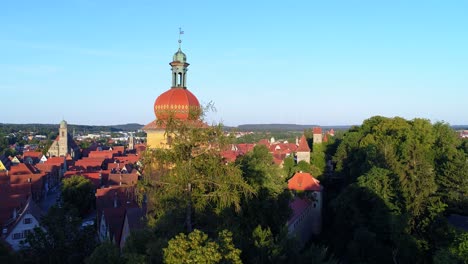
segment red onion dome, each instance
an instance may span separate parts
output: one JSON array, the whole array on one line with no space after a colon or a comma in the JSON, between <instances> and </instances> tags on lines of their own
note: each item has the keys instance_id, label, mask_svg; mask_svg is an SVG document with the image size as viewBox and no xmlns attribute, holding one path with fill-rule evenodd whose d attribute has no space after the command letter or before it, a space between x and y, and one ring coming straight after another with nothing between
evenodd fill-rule
<instances>
[{"instance_id":1,"label":"red onion dome","mask_svg":"<svg viewBox=\"0 0 468 264\"><path fill-rule=\"evenodd\" d=\"M198 99L190 91L185 88L172 88L165 92L160 95L156 100L154 104L154 111L157 119L162 120L169 118L172 114L174 118L179 119L186 120L190 118L198 119L200 111L200 105Z\"/></svg>"}]
</instances>

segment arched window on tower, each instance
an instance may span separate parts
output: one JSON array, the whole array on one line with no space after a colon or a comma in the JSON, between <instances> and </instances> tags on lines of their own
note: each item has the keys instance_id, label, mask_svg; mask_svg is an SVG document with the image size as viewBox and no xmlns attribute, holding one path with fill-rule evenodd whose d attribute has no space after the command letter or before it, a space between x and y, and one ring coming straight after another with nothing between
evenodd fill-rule
<instances>
[{"instance_id":1,"label":"arched window on tower","mask_svg":"<svg viewBox=\"0 0 468 264\"><path fill-rule=\"evenodd\" d=\"M182 86L183 77L181 72L178 73L179 76L178 81L178 85L176 86Z\"/></svg>"}]
</instances>

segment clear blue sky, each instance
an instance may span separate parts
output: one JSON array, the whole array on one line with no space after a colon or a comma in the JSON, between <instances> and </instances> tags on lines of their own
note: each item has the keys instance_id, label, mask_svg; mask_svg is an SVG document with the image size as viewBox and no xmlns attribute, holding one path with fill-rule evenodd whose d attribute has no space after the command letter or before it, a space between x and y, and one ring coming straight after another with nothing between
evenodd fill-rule
<instances>
[{"instance_id":1,"label":"clear blue sky","mask_svg":"<svg viewBox=\"0 0 468 264\"><path fill-rule=\"evenodd\" d=\"M344 1L126 1L62 0L58 1L0 1L0 94L2 109L0 123L59 123L63 117L71 124L119 124L133 122L144 124L154 120L153 103L157 96L169 88L171 80L169 63L177 49L178 27L184 30L182 47L190 64L188 75L188 87L203 103L214 102L218 112L209 115L209 119L231 125L250 123L284 123L334 125L358 124L373 115L400 116L410 119L420 117L457 124L468 124L468 1Z\"/></svg>"}]
</instances>

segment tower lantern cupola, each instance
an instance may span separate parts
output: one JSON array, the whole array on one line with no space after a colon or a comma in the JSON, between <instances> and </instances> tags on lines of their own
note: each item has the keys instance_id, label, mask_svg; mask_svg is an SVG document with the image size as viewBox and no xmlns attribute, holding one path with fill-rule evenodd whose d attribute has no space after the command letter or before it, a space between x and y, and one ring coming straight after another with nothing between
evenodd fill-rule
<instances>
[{"instance_id":1,"label":"tower lantern cupola","mask_svg":"<svg viewBox=\"0 0 468 264\"><path fill-rule=\"evenodd\" d=\"M186 88L186 74L188 69L186 68L190 65L186 62L186 55L182 52L180 48L179 49L173 56L173 60L170 64L172 67L172 87L175 88Z\"/></svg>"}]
</instances>

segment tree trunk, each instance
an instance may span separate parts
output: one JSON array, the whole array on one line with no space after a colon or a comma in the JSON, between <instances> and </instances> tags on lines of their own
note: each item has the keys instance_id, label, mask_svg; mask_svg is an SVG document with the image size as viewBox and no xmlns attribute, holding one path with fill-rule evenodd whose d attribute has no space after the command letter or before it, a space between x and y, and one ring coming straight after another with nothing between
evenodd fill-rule
<instances>
[{"instance_id":1,"label":"tree trunk","mask_svg":"<svg viewBox=\"0 0 468 264\"><path fill-rule=\"evenodd\" d=\"M191 219L192 213L191 194L191 183L188 183L187 189L188 193L188 204L186 210L186 225L187 233L191 233L192 231L192 223Z\"/></svg>"}]
</instances>

